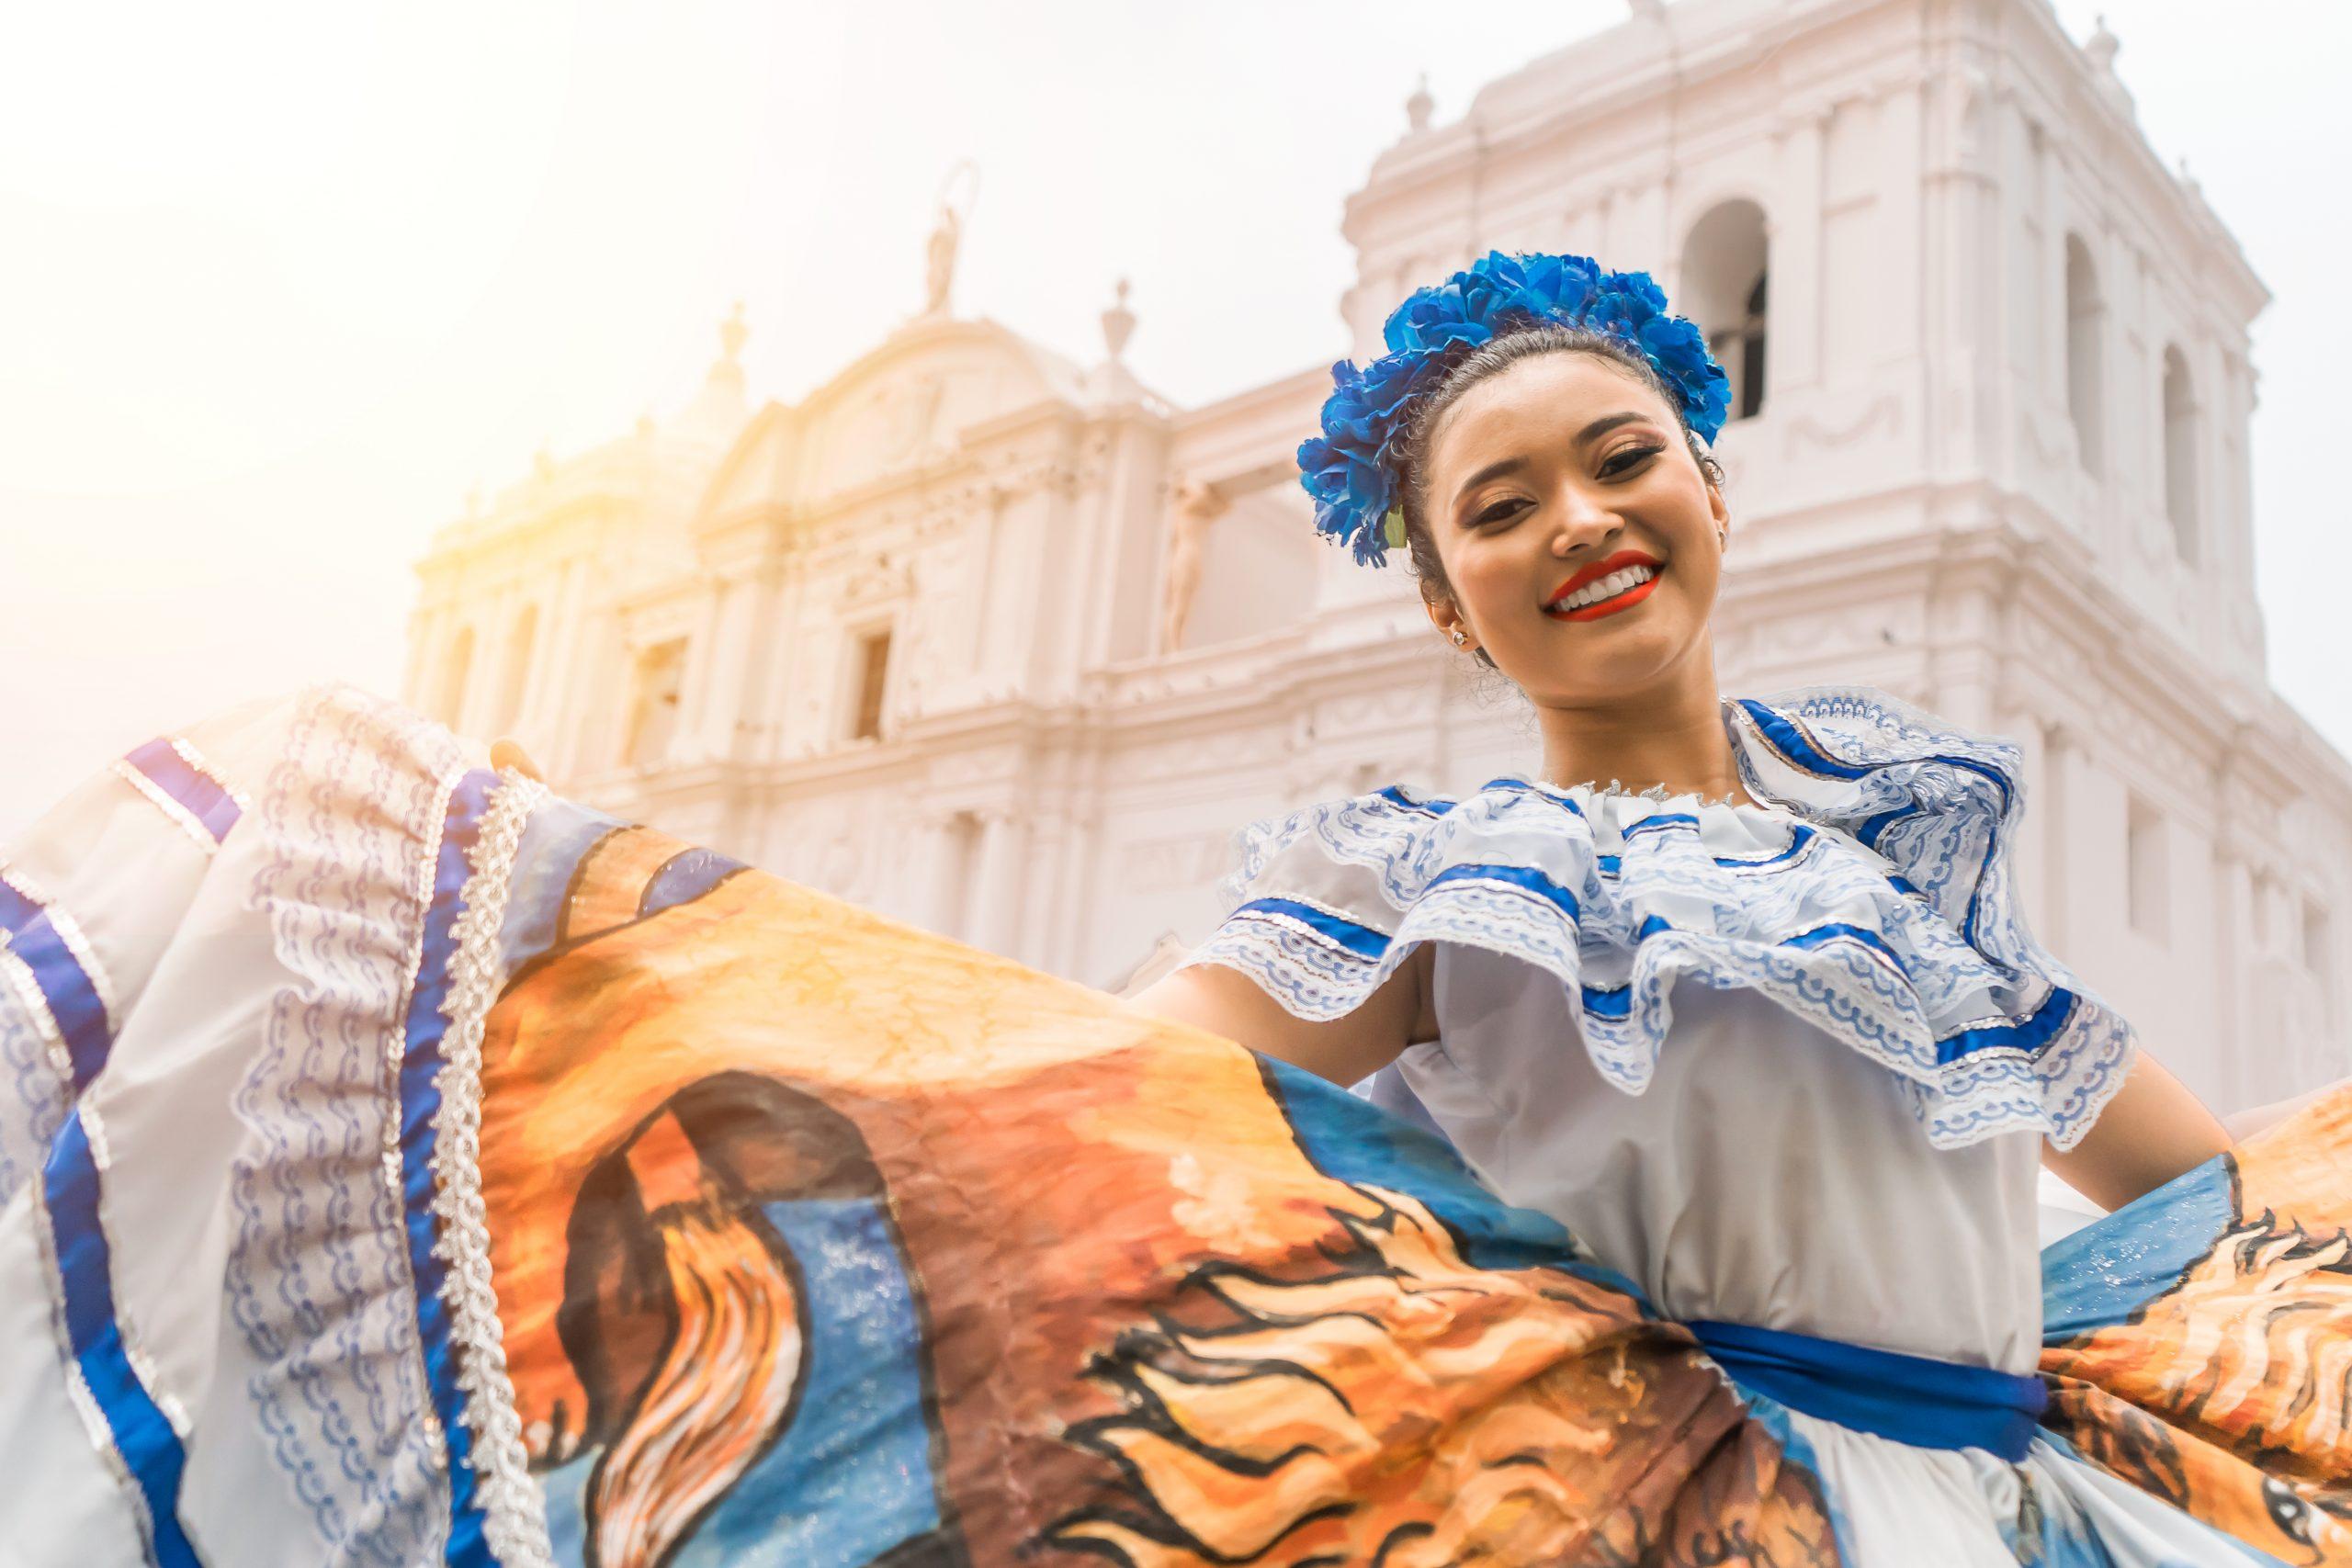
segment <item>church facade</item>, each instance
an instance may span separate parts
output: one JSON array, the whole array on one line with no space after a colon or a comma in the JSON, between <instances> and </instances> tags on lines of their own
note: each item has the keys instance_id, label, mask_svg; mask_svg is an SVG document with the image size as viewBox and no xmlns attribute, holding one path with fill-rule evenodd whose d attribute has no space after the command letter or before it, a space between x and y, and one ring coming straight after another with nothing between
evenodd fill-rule
<instances>
[{"instance_id":1,"label":"church facade","mask_svg":"<svg viewBox=\"0 0 2352 1568\"><path fill-rule=\"evenodd\" d=\"M1809 682L1867 682L2023 747L2030 797L2018 878L2042 939L2147 1030L2150 1044L2216 1106L2253 1104L2352 1070L2344 988L2352 967L2352 769L2269 690L2252 570L2249 326L2267 295L2192 182L2160 164L2139 130L2105 30L2078 47L2041 0L1686 0L1655 6L1486 86L1458 121L1434 122L1423 96L1345 208L1359 273L1338 307L1360 357L1396 299L1490 249L1579 251L1651 271L1709 334L1734 381L1736 415L1717 443L1735 520L1717 652L1727 690L1762 694ZM412 626L408 699L475 736L517 735L569 793L877 909L1095 986L1129 984L1208 930L1237 826L1311 801L1383 785L1455 790L1537 762L1525 707L1440 641L1402 570L1366 571L1316 539L1292 457L1329 386L1321 364L1200 407L1171 407L1126 370L1125 296L1104 312L1104 353L1083 366L948 305L952 218L934 244L931 306L798 404L753 403L736 361L740 319L694 406L529 477L435 536Z\"/></svg>"}]
</instances>

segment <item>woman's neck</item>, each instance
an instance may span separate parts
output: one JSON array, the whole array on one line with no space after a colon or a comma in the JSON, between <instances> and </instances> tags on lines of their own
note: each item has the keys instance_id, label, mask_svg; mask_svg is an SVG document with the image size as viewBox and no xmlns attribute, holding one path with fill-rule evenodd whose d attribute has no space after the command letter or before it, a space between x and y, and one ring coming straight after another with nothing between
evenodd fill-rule
<instances>
[{"instance_id":1,"label":"woman's neck","mask_svg":"<svg viewBox=\"0 0 2352 1568\"><path fill-rule=\"evenodd\" d=\"M1662 785L1668 795L1693 794L1710 799L1747 800L1732 744L1723 721L1720 698L1708 669L1705 681L1673 681L1617 704L1572 707L1537 707L1538 722L1544 743L1544 780L1561 786L1617 782L1632 791Z\"/></svg>"}]
</instances>

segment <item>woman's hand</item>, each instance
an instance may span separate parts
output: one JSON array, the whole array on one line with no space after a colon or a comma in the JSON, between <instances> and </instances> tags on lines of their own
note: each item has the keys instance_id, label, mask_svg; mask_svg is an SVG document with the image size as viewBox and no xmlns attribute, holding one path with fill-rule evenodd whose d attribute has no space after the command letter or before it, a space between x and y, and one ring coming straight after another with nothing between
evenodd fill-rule
<instances>
[{"instance_id":1,"label":"woman's hand","mask_svg":"<svg viewBox=\"0 0 2352 1568\"><path fill-rule=\"evenodd\" d=\"M2077 1192L2109 1210L2120 1207L2231 1147L2232 1139L2221 1122L2180 1082L2143 1050L2133 1064L2124 1084L2074 1150L2061 1153L2044 1144L2044 1164Z\"/></svg>"},{"instance_id":2,"label":"woman's hand","mask_svg":"<svg viewBox=\"0 0 2352 1568\"><path fill-rule=\"evenodd\" d=\"M543 773L520 744L512 738L500 738L492 743L490 759L493 770L503 772L511 767L536 782L546 783Z\"/></svg>"}]
</instances>

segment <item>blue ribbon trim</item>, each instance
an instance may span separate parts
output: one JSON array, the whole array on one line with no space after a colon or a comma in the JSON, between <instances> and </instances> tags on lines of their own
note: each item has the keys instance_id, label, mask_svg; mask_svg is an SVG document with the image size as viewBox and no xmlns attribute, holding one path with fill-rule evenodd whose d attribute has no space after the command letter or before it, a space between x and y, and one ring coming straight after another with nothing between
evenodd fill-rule
<instances>
[{"instance_id":1,"label":"blue ribbon trim","mask_svg":"<svg viewBox=\"0 0 2352 1568\"><path fill-rule=\"evenodd\" d=\"M2080 998L2077 993L2063 987L2052 987L2032 1011L2014 1023L1992 1025L1963 1031L1938 1042L1939 1063L1949 1065L1980 1050L2009 1048L2038 1055L2072 1022Z\"/></svg>"},{"instance_id":2,"label":"blue ribbon trim","mask_svg":"<svg viewBox=\"0 0 2352 1568\"><path fill-rule=\"evenodd\" d=\"M1581 919L1581 906L1575 894L1538 869L1511 863L1459 864L1446 868L1429 880L1430 890L1454 881L1500 883L1516 887L1553 905L1572 922Z\"/></svg>"},{"instance_id":3,"label":"blue ribbon trim","mask_svg":"<svg viewBox=\"0 0 2352 1568\"><path fill-rule=\"evenodd\" d=\"M1818 745L1803 727L1757 700L1743 698L1737 702L1770 744L1791 762L1817 775L1852 781L1892 763L1853 764L1835 759ZM1998 769L1971 758L1938 753L1907 760L1937 762L1975 773L1990 782L1999 795L2001 818L2006 819L2013 804L2011 781ZM1975 946L1984 881L2000 843L1999 832L1991 833L1962 926L1963 938ZM1875 815L1862 823L1854 837L1875 851L1889 826L1919 813L1919 807L1908 806Z\"/></svg>"},{"instance_id":4,"label":"blue ribbon trim","mask_svg":"<svg viewBox=\"0 0 2352 1568\"><path fill-rule=\"evenodd\" d=\"M498 776L485 770L466 773L450 792L407 1018L399 1082L404 1221L416 1299L419 1335L432 1401L442 1427L448 1459L450 1517L443 1560L454 1568L496 1568L497 1561L487 1541L470 1454L471 1432L465 1419L465 1399L456 1379L458 1350L452 1340L450 1313L445 1295L447 1268L433 1247L437 1235L433 1157L440 1100L437 1087L455 945L454 931L470 869L469 856Z\"/></svg>"},{"instance_id":5,"label":"blue ribbon trim","mask_svg":"<svg viewBox=\"0 0 2352 1568\"><path fill-rule=\"evenodd\" d=\"M100 1220L102 1177L79 1110L61 1123L44 1165L44 1201L53 1239L68 1347L85 1386L107 1425L113 1446L144 1502L153 1561L164 1568L201 1568L201 1562L175 1514L187 1455L175 1430L137 1374L129 1358L116 1316L107 1241Z\"/></svg>"},{"instance_id":6,"label":"blue ribbon trim","mask_svg":"<svg viewBox=\"0 0 2352 1568\"><path fill-rule=\"evenodd\" d=\"M6 932L8 947L30 971L65 1043L72 1068L72 1090L77 1097L104 1066L111 1042L107 1018L97 987L55 927L46 908L35 903L5 880L0 880L0 932Z\"/></svg>"},{"instance_id":7,"label":"blue ribbon trim","mask_svg":"<svg viewBox=\"0 0 2352 1568\"><path fill-rule=\"evenodd\" d=\"M1236 917L1254 914L1283 917L1307 925L1324 941L1364 959L1376 961L1386 950L1390 939L1387 934L1308 904L1285 898L1271 897L1250 901L1236 911Z\"/></svg>"},{"instance_id":8,"label":"blue ribbon trim","mask_svg":"<svg viewBox=\"0 0 2352 1568\"><path fill-rule=\"evenodd\" d=\"M1685 1325L1735 1382L1801 1413L1914 1447L1943 1450L1981 1449L2014 1464L2026 1458L2048 1398L2040 1378L1863 1347L1786 1331L1701 1320Z\"/></svg>"},{"instance_id":9,"label":"blue ribbon trim","mask_svg":"<svg viewBox=\"0 0 2352 1568\"><path fill-rule=\"evenodd\" d=\"M135 749L123 759L189 813L217 843L223 841L243 813L235 799L219 781L189 763L168 739L156 739Z\"/></svg>"}]
</instances>

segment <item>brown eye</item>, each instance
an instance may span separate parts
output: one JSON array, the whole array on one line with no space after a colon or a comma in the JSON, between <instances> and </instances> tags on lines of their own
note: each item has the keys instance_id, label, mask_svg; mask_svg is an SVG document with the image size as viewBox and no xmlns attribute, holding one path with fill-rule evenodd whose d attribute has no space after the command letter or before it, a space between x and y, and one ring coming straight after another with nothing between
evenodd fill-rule
<instances>
[{"instance_id":1,"label":"brown eye","mask_svg":"<svg viewBox=\"0 0 2352 1568\"><path fill-rule=\"evenodd\" d=\"M1600 470L1602 477L1616 477L1626 473L1664 449L1656 444L1629 447L1612 456L1603 463Z\"/></svg>"},{"instance_id":2,"label":"brown eye","mask_svg":"<svg viewBox=\"0 0 2352 1568\"><path fill-rule=\"evenodd\" d=\"M1506 520L1515 515L1526 503L1521 499L1514 498L1492 505L1476 514L1471 521L1471 525L1475 527Z\"/></svg>"}]
</instances>

